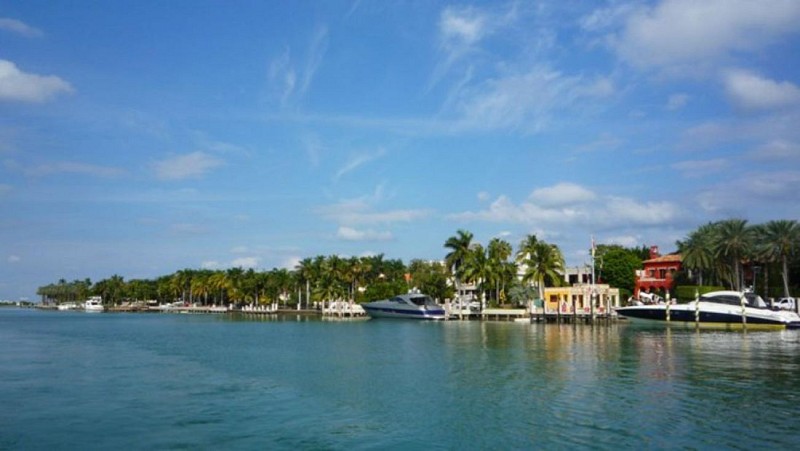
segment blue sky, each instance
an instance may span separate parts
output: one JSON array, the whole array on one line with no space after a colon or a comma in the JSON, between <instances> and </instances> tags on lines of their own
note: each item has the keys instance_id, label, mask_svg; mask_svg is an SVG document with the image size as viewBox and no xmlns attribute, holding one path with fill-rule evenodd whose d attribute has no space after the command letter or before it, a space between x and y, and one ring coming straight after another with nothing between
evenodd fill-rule
<instances>
[{"instance_id":1,"label":"blue sky","mask_svg":"<svg viewBox=\"0 0 800 451\"><path fill-rule=\"evenodd\" d=\"M298 259L321 254L350 256L383 253L390 258L443 259L443 242L463 227L484 243L499 235L516 246L530 232L561 247L569 265L586 263L591 234L602 244L655 245L672 252L676 241L704 222L738 216L753 222L800 218L800 1L691 0L582 2L295 1L116 1L0 1L0 299L34 298L36 287L61 279L151 278L184 268L293 267Z\"/></svg>"}]
</instances>

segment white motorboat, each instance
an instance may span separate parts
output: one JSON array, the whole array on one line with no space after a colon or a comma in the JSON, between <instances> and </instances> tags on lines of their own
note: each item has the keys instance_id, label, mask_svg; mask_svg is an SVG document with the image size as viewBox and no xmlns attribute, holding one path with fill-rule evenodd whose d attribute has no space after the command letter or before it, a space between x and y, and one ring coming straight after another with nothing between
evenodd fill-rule
<instances>
[{"instance_id":1,"label":"white motorboat","mask_svg":"<svg viewBox=\"0 0 800 451\"><path fill-rule=\"evenodd\" d=\"M394 318L427 319L438 320L445 319L446 315L444 308L438 304L429 296L422 294L411 293L395 296L389 299L375 301L362 304L361 305L368 315L373 318Z\"/></svg>"},{"instance_id":2,"label":"white motorboat","mask_svg":"<svg viewBox=\"0 0 800 451\"><path fill-rule=\"evenodd\" d=\"M84 310L88 312L101 312L105 310L102 304L102 298L99 296L93 296L84 302Z\"/></svg>"},{"instance_id":3,"label":"white motorboat","mask_svg":"<svg viewBox=\"0 0 800 451\"><path fill-rule=\"evenodd\" d=\"M797 313L784 310L771 310L759 295L748 292L743 293L735 291L717 291L704 294L694 301L683 304L662 303L633 305L616 309L616 313L635 322L666 323L678 325L720 328L800 328L800 317Z\"/></svg>"}]
</instances>

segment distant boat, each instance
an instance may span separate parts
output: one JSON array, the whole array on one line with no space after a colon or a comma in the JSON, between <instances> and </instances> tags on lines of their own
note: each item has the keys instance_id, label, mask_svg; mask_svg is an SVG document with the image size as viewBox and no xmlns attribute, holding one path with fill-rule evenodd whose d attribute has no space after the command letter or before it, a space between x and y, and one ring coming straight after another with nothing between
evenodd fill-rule
<instances>
[{"instance_id":1,"label":"distant boat","mask_svg":"<svg viewBox=\"0 0 800 451\"><path fill-rule=\"evenodd\" d=\"M102 298L99 296L93 296L86 300L84 306L85 311L90 312L101 312L105 310L102 304Z\"/></svg>"},{"instance_id":2,"label":"distant boat","mask_svg":"<svg viewBox=\"0 0 800 451\"><path fill-rule=\"evenodd\" d=\"M429 296L422 294L409 293L396 296L389 299L375 301L362 304L361 305L368 315L373 318L398 318L417 319L438 320L445 319L446 315L444 308L438 304Z\"/></svg>"},{"instance_id":3,"label":"distant boat","mask_svg":"<svg viewBox=\"0 0 800 451\"><path fill-rule=\"evenodd\" d=\"M58 305L57 308L59 311L63 311L74 310L77 308L77 304L74 302L66 302Z\"/></svg>"},{"instance_id":4,"label":"distant boat","mask_svg":"<svg viewBox=\"0 0 800 451\"><path fill-rule=\"evenodd\" d=\"M784 310L771 310L759 295L748 292L743 293L736 291L716 291L704 294L698 300L683 304L643 304L617 308L616 313L635 322L666 323L681 325L692 326L696 324L703 327L724 328L800 328L800 317L797 313Z\"/></svg>"}]
</instances>

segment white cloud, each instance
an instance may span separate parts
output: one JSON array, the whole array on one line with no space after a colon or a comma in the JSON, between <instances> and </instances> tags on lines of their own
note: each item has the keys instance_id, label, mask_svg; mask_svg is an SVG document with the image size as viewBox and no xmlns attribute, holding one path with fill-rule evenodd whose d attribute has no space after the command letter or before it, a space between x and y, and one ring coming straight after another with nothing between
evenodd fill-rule
<instances>
[{"instance_id":1,"label":"white cloud","mask_svg":"<svg viewBox=\"0 0 800 451\"><path fill-rule=\"evenodd\" d=\"M9 255L7 259L8 262L11 263L17 263L21 261L21 259L19 256L15 255Z\"/></svg>"},{"instance_id":2,"label":"white cloud","mask_svg":"<svg viewBox=\"0 0 800 451\"><path fill-rule=\"evenodd\" d=\"M316 208L318 214L339 224L348 226L370 224L384 224L398 222L409 222L427 217L432 213L425 209L399 209L384 211L375 211L374 204L383 201L383 185L378 185L372 195L342 200L334 204Z\"/></svg>"},{"instance_id":3,"label":"white cloud","mask_svg":"<svg viewBox=\"0 0 800 451\"><path fill-rule=\"evenodd\" d=\"M607 244L614 244L630 248L636 247L642 245L642 241L640 236L636 235L622 235L616 236L606 237L602 239L602 243Z\"/></svg>"},{"instance_id":4,"label":"white cloud","mask_svg":"<svg viewBox=\"0 0 800 451\"><path fill-rule=\"evenodd\" d=\"M729 70L724 77L725 89L731 101L743 109L766 110L800 105L800 89L795 85L789 82L777 82L744 70Z\"/></svg>"},{"instance_id":5,"label":"white cloud","mask_svg":"<svg viewBox=\"0 0 800 451\"><path fill-rule=\"evenodd\" d=\"M336 221L341 224L355 225L358 224L380 224L400 222L410 222L430 216L430 211L423 209L400 209L384 211L375 211L365 208L354 208L346 206L346 204L336 204L331 206L325 207L318 209L319 213L325 217Z\"/></svg>"},{"instance_id":6,"label":"white cloud","mask_svg":"<svg viewBox=\"0 0 800 451\"><path fill-rule=\"evenodd\" d=\"M760 209L768 209L770 215L774 215L774 209L784 203L796 209L797 193L800 189L800 171L788 170L787 171L765 172L754 172L748 174L748 183L742 184L738 179L731 181L722 181L718 184L708 187L698 194L697 200L699 205L708 213L731 216L748 214L747 216Z\"/></svg>"},{"instance_id":7,"label":"white cloud","mask_svg":"<svg viewBox=\"0 0 800 451\"><path fill-rule=\"evenodd\" d=\"M53 75L45 76L23 72L12 62L0 59L0 100L16 101L40 103L50 99L61 93L71 93L74 91L72 87L69 83L58 77Z\"/></svg>"},{"instance_id":8,"label":"white cloud","mask_svg":"<svg viewBox=\"0 0 800 451\"><path fill-rule=\"evenodd\" d=\"M205 261L201 263L201 268L206 269L217 269L221 267L221 265L218 261L210 260L209 261Z\"/></svg>"},{"instance_id":9,"label":"white cloud","mask_svg":"<svg viewBox=\"0 0 800 451\"><path fill-rule=\"evenodd\" d=\"M486 24L487 20L485 16L474 8L458 8L450 6L444 9L440 17L439 26L440 32L445 45L470 45L478 41L486 31Z\"/></svg>"},{"instance_id":10,"label":"white cloud","mask_svg":"<svg viewBox=\"0 0 800 451\"><path fill-rule=\"evenodd\" d=\"M563 206L592 201L596 198L595 194L582 186L572 183L560 183L553 186L535 189L530 196L531 200L540 205L548 207L554 207Z\"/></svg>"},{"instance_id":11,"label":"white cloud","mask_svg":"<svg viewBox=\"0 0 800 451\"><path fill-rule=\"evenodd\" d=\"M481 221L530 225L540 227L545 225L553 227L563 227L573 225L592 225L600 227L620 227L660 225L678 220L681 215L680 209L672 202L640 202L629 198L613 196L599 196L578 185L560 184L555 186L538 189L527 200L517 204L505 195L500 196L485 210L464 212L450 215L450 219L464 221Z\"/></svg>"},{"instance_id":12,"label":"white cloud","mask_svg":"<svg viewBox=\"0 0 800 451\"><path fill-rule=\"evenodd\" d=\"M256 268L259 264L261 258L255 257L240 257L232 261L230 266L235 268L239 267L244 268Z\"/></svg>"},{"instance_id":13,"label":"white cloud","mask_svg":"<svg viewBox=\"0 0 800 451\"><path fill-rule=\"evenodd\" d=\"M63 173L78 174L109 178L117 177L121 175L125 172L118 168L108 167L82 163L70 162L56 162L40 165L35 167L29 168L24 171L26 175L33 176L46 176Z\"/></svg>"},{"instance_id":14,"label":"white cloud","mask_svg":"<svg viewBox=\"0 0 800 451\"><path fill-rule=\"evenodd\" d=\"M19 20L8 18L0 18L0 30L8 31L26 37L33 38L42 37L44 32L34 27L30 26Z\"/></svg>"},{"instance_id":15,"label":"white cloud","mask_svg":"<svg viewBox=\"0 0 800 451\"><path fill-rule=\"evenodd\" d=\"M283 260L283 261L280 266L282 268L293 270L299 265L302 259L302 257L298 256L290 256Z\"/></svg>"},{"instance_id":16,"label":"white cloud","mask_svg":"<svg viewBox=\"0 0 800 451\"><path fill-rule=\"evenodd\" d=\"M180 155L162 160L154 164L154 169L157 177L162 180L179 180L202 176L212 169L221 166L224 162L216 158L203 152L199 151L187 154Z\"/></svg>"},{"instance_id":17,"label":"white cloud","mask_svg":"<svg viewBox=\"0 0 800 451\"><path fill-rule=\"evenodd\" d=\"M650 8L640 8L630 14L623 30L612 43L621 57L635 66L673 68L684 71L697 69L698 65L713 67L714 63L732 56L735 52L754 51L778 39L785 34L798 32L797 24L800 20L800 2L793 0L763 0L759 1L741 0L666 0Z\"/></svg>"},{"instance_id":18,"label":"white cloud","mask_svg":"<svg viewBox=\"0 0 800 451\"><path fill-rule=\"evenodd\" d=\"M688 103L689 97L686 93L678 93L670 96L667 101L666 110L673 111L681 109Z\"/></svg>"},{"instance_id":19,"label":"white cloud","mask_svg":"<svg viewBox=\"0 0 800 451\"><path fill-rule=\"evenodd\" d=\"M387 241L393 238L391 232L387 231L363 230L358 230L350 227L340 226L337 232L337 237L347 241Z\"/></svg>"}]
</instances>

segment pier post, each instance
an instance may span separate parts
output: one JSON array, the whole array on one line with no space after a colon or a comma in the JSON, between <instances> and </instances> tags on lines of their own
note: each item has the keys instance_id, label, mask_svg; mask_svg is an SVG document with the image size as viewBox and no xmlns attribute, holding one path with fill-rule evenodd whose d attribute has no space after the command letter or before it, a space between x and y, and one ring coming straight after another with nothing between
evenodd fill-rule
<instances>
[{"instance_id":1,"label":"pier post","mask_svg":"<svg viewBox=\"0 0 800 451\"><path fill-rule=\"evenodd\" d=\"M695 319L696 327L699 327L700 316L699 303L699 293L696 289L695 298Z\"/></svg>"},{"instance_id":2,"label":"pier post","mask_svg":"<svg viewBox=\"0 0 800 451\"><path fill-rule=\"evenodd\" d=\"M670 314L670 304L671 306L670 295L668 291L666 294L666 321L669 323L671 319Z\"/></svg>"},{"instance_id":3,"label":"pier post","mask_svg":"<svg viewBox=\"0 0 800 451\"><path fill-rule=\"evenodd\" d=\"M743 293L741 296L741 308L742 324L744 329L746 329L747 325L746 310L746 298Z\"/></svg>"}]
</instances>

